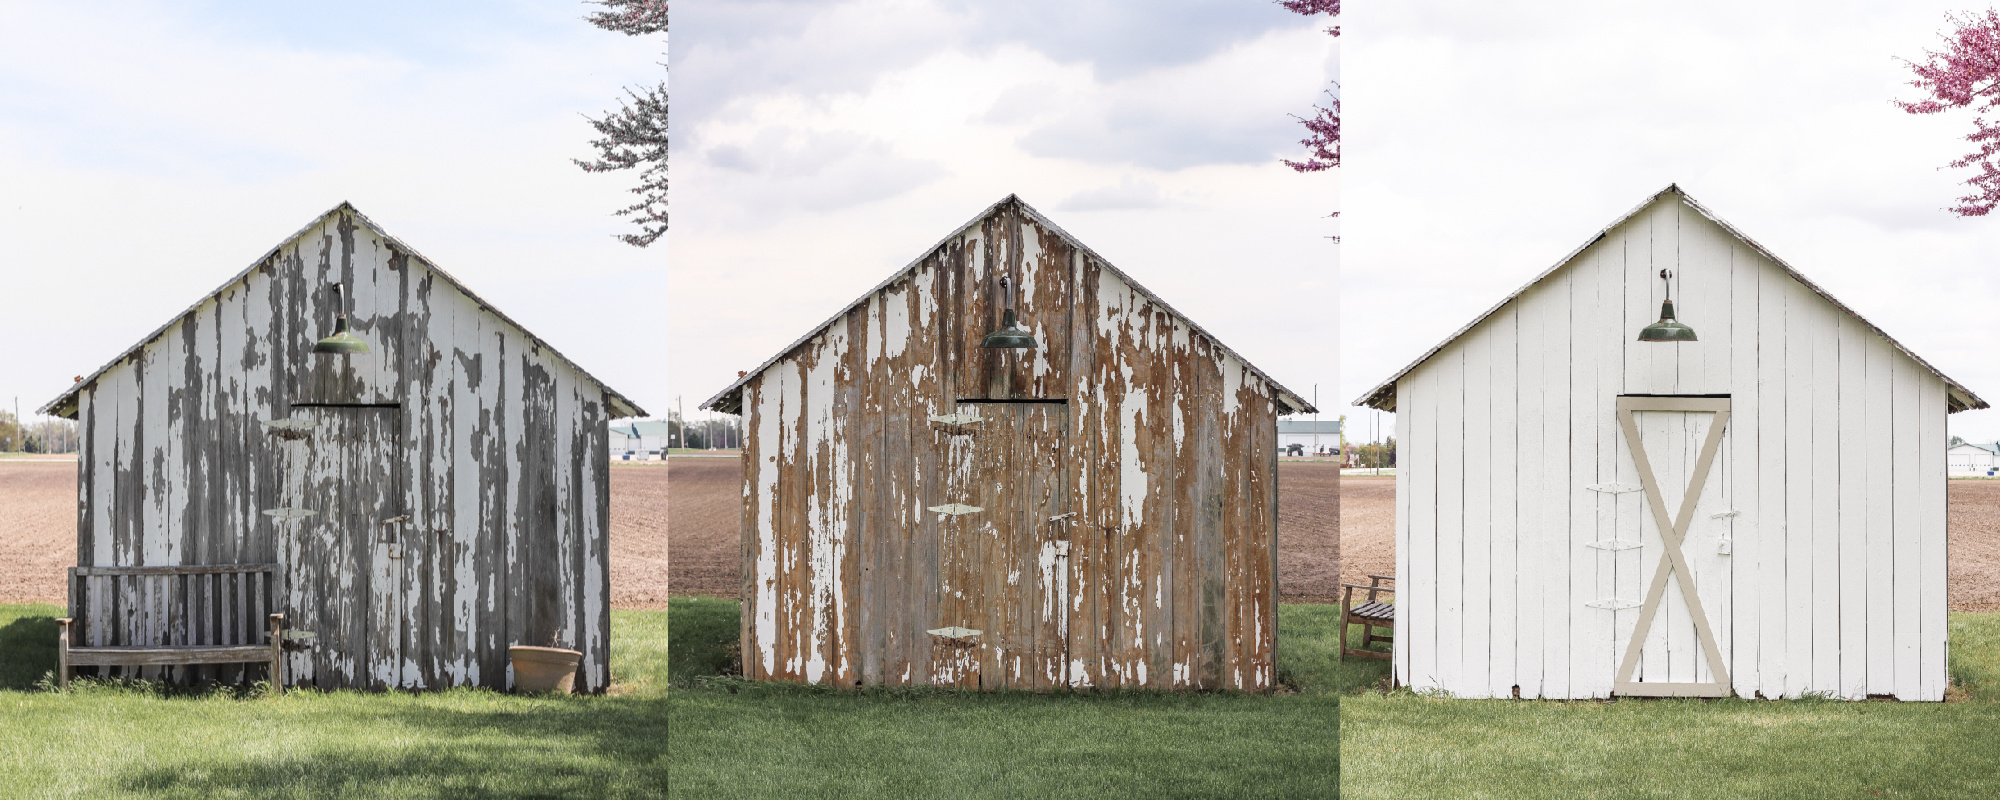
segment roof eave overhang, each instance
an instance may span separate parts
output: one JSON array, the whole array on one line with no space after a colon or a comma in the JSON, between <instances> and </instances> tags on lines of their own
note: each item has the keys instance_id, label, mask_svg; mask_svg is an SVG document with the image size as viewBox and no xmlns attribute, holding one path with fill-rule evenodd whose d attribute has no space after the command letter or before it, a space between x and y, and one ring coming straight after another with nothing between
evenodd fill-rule
<instances>
[{"instance_id":1,"label":"roof eave overhang","mask_svg":"<svg viewBox=\"0 0 2000 800\"><path fill-rule=\"evenodd\" d=\"M566 364L604 391L611 419L646 416L646 412L628 398L592 376L578 364L477 295L466 286L406 243L389 234L348 202L344 201L322 214L254 260L251 264L129 348L87 376L77 381L63 393L37 410L37 414L75 420L78 412L78 394L104 374L121 363L136 356L143 348L157 340L170 328L198 310L203 304L217 299L232 286L242 281L287 246L332 216L344 210L352 212L356 219L397 249L420 262L476 304L516 329L532 342Z\"/></svg>"},{"instance_id":2,"label":"roof eave overhang","mask_svg":"<svg viewBox=\"0 0 2000 800\"><path fill-rule=\"evenodd\" d=\"M913 274L927 258L980 222L1011 203L1017 205L1030 219L1059 236L1067 243L1113 273L1143 297L1165 310L1244 365L1248 370L1273 388L1279 415L1316 413L1318 409L1253 365L1214 336L1090 248L1015 195L1011 194L981 211L926 250L902 269L874 286L825 321L701 404L701 409L730 414L740 414L743 389L747 384L779 361L789 356L881 291Z\"/></svg>"},{"instance_id":3,"label":"roof eave overhang","mask_svg":"<svg viewBox=\"0 0 2000 800\"><path fill-rule=\"evenodd\" d=\"M1673 183L1639 204L1551 266L1386 380L1358 398L1354 405L1392 412L1396 410L1396 384L1404 377L1546 278L1567 265L1579 255L1642 211L1670 194L1784 270L1791 277L1840 310L1860 321L1892 346L1941 379L1947 387L1947 413L1989 408L1988 404L1964 386L1946 375L1872 323L1818 286L1785 261L1709 210Z\"/></svg>"}]
</instances>

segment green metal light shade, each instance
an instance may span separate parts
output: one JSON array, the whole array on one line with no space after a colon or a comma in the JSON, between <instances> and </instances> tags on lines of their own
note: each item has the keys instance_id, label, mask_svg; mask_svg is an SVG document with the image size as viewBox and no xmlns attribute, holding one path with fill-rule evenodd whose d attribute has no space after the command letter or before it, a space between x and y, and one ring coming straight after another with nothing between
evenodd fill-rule
<instances>
[{"instance_id":1,"label":"green metal light shade","mask_svg":"<svg viewBox=\"0 0 2000 800\"><path fill-rule=\"evenodd\" d=\"M370 348L366 341L350 333L348 329L348 319L342 314L337 318L335 334L316 342L312 349L314 353L325 354L365 354L370 352Z\"/></svg>"},{"instance_id":2,"label":"green metal light shade","mask_svg":"<svg viewBox=\"0 0 2000 800\"><path fill-rule=\"evenodd\" d=\"M1638 337L1638 341L1647 342L1666 342L1697 341L1696 333L1692 328L1675 320L1672 300L1663 301L1661 320L1643 328Z\"/></svg>"},{"instance_id":3,"label":"green metal light shade","mask_svg":"<svg viewBox=\"0 0 2000 800\"><path fill-rule=\"evenodd\" d=\"M1659 275L1667 286L1667 296L1663 301L1660 320L1643 328L1639 334L1638 341L1645 342L1668 342L1697 341L1697 336L1692 328L1677 321L1671 296L1671 270L1662 269Z\"/></svg>"},{"instance_id":4,"label":"green metal light shade","mask_svg":"<svg viewBox=\"0 0 2000 800\"><path fill-rule=\"evenodd\" d=\"M985 336L981 344L981 348L1006 349L1036 349L1035 339L1029 332L1018 325L1015 312L1009 308L1004 313L1001 327Z\"/></svg>"}]
</instances>

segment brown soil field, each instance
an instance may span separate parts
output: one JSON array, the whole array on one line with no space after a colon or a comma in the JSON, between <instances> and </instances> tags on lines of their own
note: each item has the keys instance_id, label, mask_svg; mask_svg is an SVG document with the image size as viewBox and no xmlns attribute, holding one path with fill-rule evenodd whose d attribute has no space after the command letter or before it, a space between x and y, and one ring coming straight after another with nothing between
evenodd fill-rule
<instances>
[{"instance_id":1,"label":"brown soil field","mask_svg":"<svg viewBox=\"0 0 2000 800\"><path fill-rule=\"evenodd\" d=\"M2000 611L2000 480L1953 480L1949 482L1949 519L1948 606L1955 611ZM1394 477L1347 477L1342 480L1342 546L1348 560L1342 565L1343 581L1365 583L1366 574L1394 574Z\"/></svg>"},{"instance_id":2,"label":"brown soil field","mask_svg":"<svg viewBox=\"0 0 2000 800\"><path fill-rule=\"evenodd\" d=\"M611 471L611 561L613 605L622 608L663 608L670 583L675 594L736 595L740 586L738 461L733 458L675 458L666 464L616 464ZM1366 575L1393 573L1394 479L1349 476L1335 480L1332 464L1281 463L1279 580L1281 597L1290 602L1329 601L1337 594L1332 565L1341 565L1340 581L1365 582ZM75 544L75 469L73 459L52 461L0 459L0 602L63 602L65 569L72 564ZM1949 603L1953 610L2000 611L2000 481L1953 480L1949 489L1951 546L1948 582ZM1337 542L1329 524L1341 521Z\"/></svg>"},{"instance_id":3,"label":"brown soil field","mask_svg":"<svg viewBox=\"0 0 2000 800\"><path fill-rule=\"evenodd\" d=\"M669 535L674 556L669 578L675 593L735 596L740 593L740 465L735 459L671 459L673 507ZM1339 517L1338 470L1333 463L1286 463L1280 464L1280 546L1278 555L1280 598L1288 602L1333 602L1336 591L1335 565L1339 563L1337 524ZM613 530L618 532L618 470L614 469ZM613 587L619 583L618 544L614 539Z\"/></svg>"},{"instance_id":4,"label":"brown soil field","mask_svg":"<svg viewBox=\"0 0 2000 800\"><path fill-rule=\"evenodd\" d=\"M64 602L66 569L75 565L77 504L77 467L74 457L57 459L29 458L0 460L0 602Z\"/></svg>"}]
</instances>

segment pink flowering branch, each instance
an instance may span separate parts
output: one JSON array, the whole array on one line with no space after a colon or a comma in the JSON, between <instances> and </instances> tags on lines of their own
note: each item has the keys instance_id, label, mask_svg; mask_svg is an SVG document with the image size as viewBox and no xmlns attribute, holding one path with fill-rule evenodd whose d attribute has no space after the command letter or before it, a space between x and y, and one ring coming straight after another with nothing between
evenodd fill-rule
<instances>
[{"instance_id":1,"label":"pink flowering branch","mask_svg":"<svg viewBox=\"0 0 2000 800\"><path fill-rule=\"evenodd\" d=\"M1926 62L1919 64L1905 60L1917 77L1909 83L1928 94L1929 98L1913 102L1895 101L1896 105L1911 114L1931 114L1957 108L1972 107L1975 111L1974 132L1965 138L1976 146L1973 152L1948 164L1955 168L1978 166L1981 172L1964 182L1973 189L1949 210L1962 217L1984 216L2000 205L2000 124L1990 120L1986 115L2000 109L2000 12L1990 9L1983 15L1947 16L1957 29L1940 37L1946 42L1944 51L1926 51Z\"/></svg>"},{"instance_id":2,"label":"pink flowering branch","mask_svg":"<svg viewBox=\"0 0 2000 800\"><path fill-rule=\"evenodd\" d=\"M1279 0L1279 5L1293 12L1308 16L1323 13L1336 18L1340 12L1340 0ZM1326 30L1329 34L1338 37L1341 29L1337 25Z\"/></svg>"},{"instance_id":3,"label":"pink flowering branch","mask_svg":"<svg viewBox=\"0 0 2000 800\"><path fill-rule=\"evenodd\" d=\"M640 197L640 201L614 213L631 219L640 229L640 233L619 235L618 239L636 247L647 247L668 230L668 203L669 109L667 84L663 81L656 86L636 91L628 88L618 110L599 119L586 118L600 136L589 143L598 152L595 160L571 160L586 172L596 173L630 169L640 169L638 184L629 190ZM587 20L601 29L632 35L668 32L668 2L664 0L599 0L596 4L608 10L591 14Z\"/></svg>"},{"instance_id":4,"label":"pink flowering branch","mask_svg":"<svg viewBox=\"0 0 2000 800\"><path fill-rule=\"evenodd\" d=\"M1316 116L1309 118L1297 118L1308 131L1308 136L1300 141L1308 150L1310 154L1305 161L1282 160L1287 165L1300 173L1317 172L1339 166L1341 126L1339 98L1328 92L1329 105L1316 107Z\"/></svg>"},{"instance_id":5,"label":"pink flowering branch","mask_svg":"<svg viewBox=\"0 0 2000 800\"><path fill-rule=\"evenodd\" d=\"M1341 160L1341 111L1339 97L1331 92L1327 92L1329 104L1315 107L1313 116L1304 118L1293 115L1307 130L1307 136L1299 142L1308 149L1308 157L1302 161L1281 159L1282 163L1300 173L1318 172L1340 166ZM1279 5L1293 12L1305 15L1325 14L1336 18L1340 12L1340 0L1278 0ZM1339 37L1342 31L1337 24L1325 30L1330 36ZM1330 217L1339 218L1339 212L1333 212ZM1338 243L1338 236L1328 237Z\"/></svg>"}]
</instances>

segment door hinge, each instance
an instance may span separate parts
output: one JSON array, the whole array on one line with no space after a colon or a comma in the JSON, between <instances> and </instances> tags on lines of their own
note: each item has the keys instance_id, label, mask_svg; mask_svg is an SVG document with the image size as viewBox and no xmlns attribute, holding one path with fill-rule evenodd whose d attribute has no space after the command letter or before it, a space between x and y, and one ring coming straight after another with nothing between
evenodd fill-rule
<instances>
[{"instance_id":1,"label":"door hinge","mask_svg":"<svg viewBox=\"0 0 2000 800\"><path fill-rule=\"evenodd\" d=\"M931 507L927 510L950 516L956 516L983 511L983 507L972 506L959 503L951 503L943 505Z\"/></svg>"},{"instance_id":2,"label":"door hinge","mask_svg":"<svg viewBox=\"0 0 2000 800\"><path fill-rule=\"evenodd\" d=\"M927 630L929 634L949 639L967 639L981 635L984 631L956 626Z\"/></svg>"},{"instance_id":3,"label":"door hinge","mask_svg":"<svg viewBox=\"0 0 2000 800\"><path fill-rule=\"evenodd\" d=\"M308 509L289 507L276 508L263 510L262 514L280 520L290 521L314 516L318 512Z\"/></svg>"}]
</instances>

